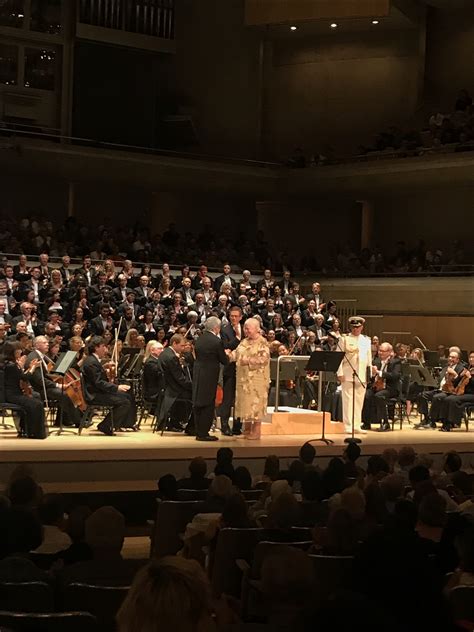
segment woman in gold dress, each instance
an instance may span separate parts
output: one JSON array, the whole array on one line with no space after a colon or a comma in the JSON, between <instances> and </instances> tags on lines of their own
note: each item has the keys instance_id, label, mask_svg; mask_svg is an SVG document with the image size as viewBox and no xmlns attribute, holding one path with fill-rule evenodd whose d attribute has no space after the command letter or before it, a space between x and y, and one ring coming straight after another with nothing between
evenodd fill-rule
<instances>
[{"instance_id":1,"label":"woman in gold dress","mask_svg":"<svg viewBox=\"0 0 474 632\"><path fill-rule=\"evenodd\" d=\"M261 421L267 411L267 404L270 374L269 372L270 354L267 340L261 335L260 324L257 319L251 318L245 322L244 327L245 338L233 352L230 358L235 360L237 372L236 379L236 395L234 417L242 419L244 437L250 439L260 439L261 427Z\"/></svg>"}]
</instances>

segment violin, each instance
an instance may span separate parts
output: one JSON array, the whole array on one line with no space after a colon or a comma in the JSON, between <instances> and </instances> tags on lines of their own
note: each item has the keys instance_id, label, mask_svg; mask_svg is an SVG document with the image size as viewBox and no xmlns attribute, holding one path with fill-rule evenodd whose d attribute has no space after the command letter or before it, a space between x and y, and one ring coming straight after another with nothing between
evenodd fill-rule
<instances>
[{"instance_id":1,"label":"violin","mask_svg":"<svg viewBox=\"0 0 474 632\"><path fill-rule=\"evenodd\" d=\"M467 367L461 374L461 379L457 386L455 387L454 392L455 395L465 395L465 389L467 385L470 381L474 374L474 367L470 367L469 370Z\"/></svg>"}]
</instances>

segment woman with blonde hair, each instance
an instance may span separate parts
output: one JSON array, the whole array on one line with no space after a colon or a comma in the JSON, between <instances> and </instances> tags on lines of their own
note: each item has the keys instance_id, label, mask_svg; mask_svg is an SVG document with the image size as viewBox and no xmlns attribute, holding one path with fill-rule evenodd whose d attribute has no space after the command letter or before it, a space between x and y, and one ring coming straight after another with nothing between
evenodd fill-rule
<instances>
[{"instance_id":1,"label":"woman with blonde hair","mask_svg":"<svg viewBox=\"0 0 474 632\"><path fill-rule=\"evenodd\" d=\"M212 632L216 630L212 615L212 600L209 582L203 570L196 561L177 557L168 556L151 562L138 572L128 593L117 615L118 632Z\"/></svg>"},{"instance_id":2,"label":"woman with blonde hair","mask_svg":"<svg viewBox=\"0 0 474 632\"><path fill-rule=\"evenodd\" d=\"M137 329L133 328L130 328L127 332L124 342L124 346L127 347L139 348L138 339L138 333Z\"/></svg>"},{"instance_id":3,"label":"woman with blonde hair","mask_svg":"<svg viewBox=\"0 0 474 632\"><path fill-rule=\"evenodd\" d=\"M244 420L244 437L250 439L259 439L261 432L261 421L267 411L268 393L270 377L269 369L270 359L270 353L267 341L262 335L259 321L253 317L245 321L244 328L245 338L233 352L230 357L236 362L237 373L236 378L236 396L234 417Z\"/></svg>"}]
</instances>

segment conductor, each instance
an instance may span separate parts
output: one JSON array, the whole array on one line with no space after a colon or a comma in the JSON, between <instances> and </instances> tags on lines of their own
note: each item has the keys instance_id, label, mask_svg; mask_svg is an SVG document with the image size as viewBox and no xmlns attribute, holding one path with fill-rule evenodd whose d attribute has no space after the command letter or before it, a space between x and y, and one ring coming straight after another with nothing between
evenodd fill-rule
<instances>
[{"instance_id":1,"label":"conductor","mask_svg":"<svg viewBox=\"0 0 474 632\"><path fill-rule=\"evenodd\" d=\"M214 417L215 399L219 376L220 364L227 365L228 359L223 344L219 336L221 325L219 318L212 316L206 320L203 333L197 340L195 346L196 359L194 364L193 377L193 401L196 430L196 441L217 441L217 437L208 434Z\"/></svg>"}]
</instances>

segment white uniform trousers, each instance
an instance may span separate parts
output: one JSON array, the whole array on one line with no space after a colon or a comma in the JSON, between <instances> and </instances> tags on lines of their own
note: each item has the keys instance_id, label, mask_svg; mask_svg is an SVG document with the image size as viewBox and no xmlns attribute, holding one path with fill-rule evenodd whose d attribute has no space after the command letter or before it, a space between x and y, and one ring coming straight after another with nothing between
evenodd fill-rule
<instances>
[{"instance_id":1,"label":"white uniform trousers","mask_svg":"<svg viewBox=\"0 0 474 632\"><path fill-rule=\"evenodd\" d=\"M342 384L342 405L344 428L346 433L350 434L352 431L352 418L353 396L353 384L355 387L355 395L354 402L355 406L354 415L354 429L359 431L361 423L361 416L366 390L359 381L354 382L345 380Z\"/></svg>"}]
</instances>

